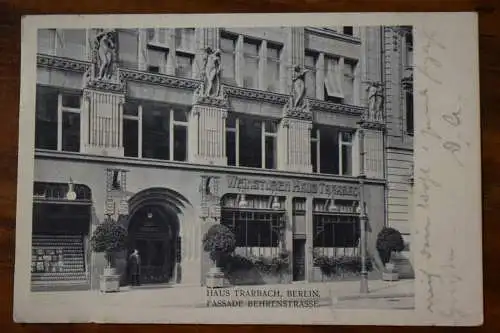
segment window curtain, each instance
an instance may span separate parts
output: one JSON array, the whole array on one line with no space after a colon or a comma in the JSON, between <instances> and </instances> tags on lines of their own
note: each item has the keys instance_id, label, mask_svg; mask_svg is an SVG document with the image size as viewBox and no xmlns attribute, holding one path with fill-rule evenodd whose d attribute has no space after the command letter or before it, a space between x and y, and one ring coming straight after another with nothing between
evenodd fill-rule
<instances>
[{"instance_id":1,"label":"window curtain","mask_svg":"<svg viewBox=\"0 0 500 333\"><path fill-rule=\"evenodd\" d=\"M325 57L325 83L326 93L331 97L340 98L344 98L341 81L341 74L338 68L338 60L330 57Z\"/></svg>"}]
</instances>

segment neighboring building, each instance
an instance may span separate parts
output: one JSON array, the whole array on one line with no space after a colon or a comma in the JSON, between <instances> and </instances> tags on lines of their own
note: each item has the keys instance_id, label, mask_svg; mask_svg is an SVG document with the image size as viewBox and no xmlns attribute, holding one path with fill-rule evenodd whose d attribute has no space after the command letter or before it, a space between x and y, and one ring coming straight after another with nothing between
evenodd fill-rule
<instances>
[{"instance_id":1,"label":"neighboring building","mask_svg":"<svg viewBox=\"0 0 500 333\"><path fill-rule=\"evenodd\" d=\"M412 260L409 250L413 225L411 223L413 216L412 210L413 204L413 177L414 157L413 144L414 126L413 77L413 38L412 27L407 26L399 27L385 27L384 32L384 58L385 106L387 117L386 161L387 189L387 203L388 225L400 231L408 245L408 250L403 252L403 256ZM412 274L411 270L405 269L405 274Z\"/></svg>"},{"instance_id":2,"label":"neighboring building","mask_svg":"<svg viewBox=\"0 0 500 333\"><path fill-rule=\"evenodd\" d=\"M98 224L108 216L119 220L129 231L129 251L137 247L142 258L144 282L171 282L179 284L202 284L211 263L202 249L202 235L212 223L221 223L233 228L237 238L237 253L246 256L274 258L285 250L291 254L291 279L298 281L322 280L326 278L315 265L316 257L359 258L360 174L369 222L368 251L373 254L378 231L387 223L409 235L410 216L407 210L398 215L395 191L400 190L408 208L409 185L402 186L396 177L399 167L408 169L412 151L409 128L396 123L406 94L389 88L400 79L398 51L387 49L390 29L381 27L348 27L312 28L286 27L282 28L247 28L118 29L108 33L97 30L39 30L38 37L32 279L35 289L50 286L78 288L97 288L105 257L90 250L89 239ZM216 55L206 49L219 50L222 68L219 83L207 69ZM127 252L117 261L118 269L124 275ZM306 99L300 99L301 74L304 75ZM383 90L374 89L384 81L387 97L384 104ZM405 113L404 124L410 124L409 113ZM384 112L384 106L387 110L387 139Z\"/></svg>"}]
</instances>

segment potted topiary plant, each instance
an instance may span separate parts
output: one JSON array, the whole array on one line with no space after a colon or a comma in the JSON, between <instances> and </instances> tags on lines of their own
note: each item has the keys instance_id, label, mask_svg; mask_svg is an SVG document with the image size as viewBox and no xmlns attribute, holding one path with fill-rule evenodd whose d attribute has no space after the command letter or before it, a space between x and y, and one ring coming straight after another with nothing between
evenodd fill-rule
<instances>
[{"instance_id":1,"label":"potted topiary plant","mask_svg":"<svg viewBox=\"0 0 500 333\"><path fill-rule=\"evenodd\" d=\"M108 219L101 224L97 226L91 238L91 246L93 251L105 254L106 262L106 266L100 280L100 290L103 292L119 291L119 283L120 277L116 273L115 264L115 256L117 252L124 250L126 245L127 231L122 225L111 219Z\"/></svg>"},{"instance_id":2,"label":"potted topiary plant","mask_svg":"<svg viewBox=\"0 0 500 333\"><path fill-rule=\"evenodd\" d=\"M224 287L225 285L225 281L224 274L221 269L221 264L225 258L233 253L236 247L236 241L234 233L227 227L221 224L213 224L203 237L203 245L204 251L209 253L211 259L214 265L210 270L207 276L206 285L211 288Z\"/></svg>"},{"instance_id":3,"label":"potted topiary plant","mask_svg":"<svg viewBox=\"0 0 500 333\"><path fill-rule=\"evenodd\" d=\"M400 232L394 228L384 227L379 233L377 238L376 247L379 254L381 260L384 265L384 269L382 275L382 279L386 281L395 281L399 279L399 275L395 268L395 266L391 259L393 252L400 252L404 250L404 241L402 236Z\"/></svg>"}]
</instances>

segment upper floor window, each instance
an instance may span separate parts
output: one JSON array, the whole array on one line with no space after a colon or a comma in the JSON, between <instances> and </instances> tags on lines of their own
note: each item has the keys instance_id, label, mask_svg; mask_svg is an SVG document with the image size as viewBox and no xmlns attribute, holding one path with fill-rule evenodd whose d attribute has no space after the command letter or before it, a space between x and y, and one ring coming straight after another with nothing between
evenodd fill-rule
<instances>
[{"instance_id":1,"label":"upper floor window","mask_svg":"<svg viewBox=\"0 0 500 333\"><path fill-rule=\"evenodd\" d=\"M175 40L176 48L178 51L193 52L195 51L195 28L179 28L175 29Z\"/></svg>"},{"instance_id":2,"label":"upper floor window","mask_svg":"<svg viewBox=\"0 0 500 333\"><path fill-rule=\"evenodd\" d=\"M323 126L315 126L311 131L311 161L313 168L313 172L341 175L352 175L353 172L352 167L352 132L346 131L331 127Z\"/></svg>"},{"instance_id":3,"label":"upper floor window","mask_svg":"<svg viewBox=\"0 0 500 333\"><path fill-rule=\"evenodd\" d=\"M168 50L165 50L148 47L147 52L147 71L154 73L160 73L165 74L166 72L167 58L168 54Z\"/></svg>"},{"instance_id":4,"label":"upper floor window","mask_svg":"<svg viewBox=\"0 0 500 333\"><path fill-rule=\"evenodd\" d=\"M260 43L261 42L249 39L245 39L243 45L243 56L244 60L243 79L243 87L256 89L259 85L259 77L260 47Z\"/></svg>"},{"instance_id":5,"label":"upper floor window","mask_svg":"<svg viewBox=\"0 0 500 333\"><path fill-rule=\"evenodd\" d=\"M37 51L40 53L81 60L87 60L88 54L87 50L89 47L88 42L87 29L39 29L37 35Z\"/></svg>"},{"instance_id":6,"label":"upper floor window","mask_svg":"<svg viewBox=\"0 0 500 333\"><path fill-rule=\"evenodd\" d=\"M355 75L356 61L349 59L344 59L343 72L343 81L342 79L343 84L342 89L344 98L343 102L347 104L354 104L354 95L355 89L354 85L355 79Z\"/></svg>"},{"instance_id":7,"label":"upper floor window","mask_svg":"<svg viewBox=\"0 0 500 333\"><path fill-rule=\"evenodd\" d=\"M353 36L353 26L343 26L342 32L344 33L342 34Z\"/></svg>"},{"instance_id":8,"label":"upper floor window","mask_svg":"<svg viewBox=\"0 0 500 333\"><path fill-rule=\"evenodd\" d=\"M162 28L149 28L151 29L147 29L147 36L148 42L152 43L153 44L164 44L164 45L168 44L168 39L167 41L168 33L168 29Z\"/></svg>"},{"instance_id":9,"label":"upper floor window","mask_svg":"<svg viewBox=\"0 0 500 333\"><path fill-rule=\"evenodd\" d=\"M136 69L138 68L138 62L139 42L138 40L139 36L137 30L133 29L119 29L118 32L119 50L118 55L120 66L121 67Z\"/></svg>"},{"instance_id":10,"label":"upper floor window","mask_svg":"<svg viewBox=\"0 0 500 333\"><path fill-rule=\"evenodd\" d=\"M183 161L187 161L187 136L188 132L187 115L187 108L156 103L142 103L130 101L124 105L124 146L125 156L150 158L168 160Z\"/></svg>"},{"instance_id":11,"label":"upper floor window","mask_svg":"<svg viewBox=\"0 0 500 333\"><path fill-rule=\"evenodd\" d=\"M222 73L222 80L226 83L235 85L236 81L236 66L235 62L236 52L236 43L237 37L232 35L222 34L220 40L220 46L222 59L222 64L223 68Z\"/></svg>"},{"instance_id":12,"label":"upper floor window","mask_svg":"<svg viewBox=\"0 0 500 333\"><path fill-rule=\"evenodd\" d=\"M53 88L37 86L36 101L35 147L37 148L64 151L71 151L76 152L80 151L80 121L81 95L77 92L61 92Z\"/></svg>"},{"instance_id":13,"label":"upper floor window","mask_svg":"<svg viewBox=\"0 0 500 333\"><path fill-rule=\"evenodd\" d=\"M186 53L178 51L176 53L176 76L187 78L192 78L193 74L193 72L194 54Z\"/></svg>"},{"instance_id":14,"label":"upper floor window","mask_svg":"<svg viewBox=\"0 0 500 333\"><path fill-rule=\"evenodd\" d=\"M175 30L176 64L175 75L180 77L189 78L193 78L194 51L195 52L195 28L180 28Z\"/></svg>"},{"instance_id":15,"label":"upper floor window","mask_svg":"<svg viewBox=\"0 0 500 333\"><path fill-rule=\"evenodd\" d=\"M280 66L281 46L270 43L267 43L267 67L265 75L266 77L267 90L273 92L280 92Z\"/></svg>"},{"instance_id":16,"label":"upper floor window","mask_svg":"<svg viewBox=\"0 0 500 333\"><path fill-rule=\"evenodd\" d=\"M316 98L316 67L318 55L315 53L306 51L304 62L305 66L305 69L307 69L305 80L306 91L306 95L309 97Z\"/></svg>"},{"instance_id":17,"label":"upper floor window","mask_svg":"<svg viewBox=\"0 0 500 333\"><path fill-rule=\"evenodd\" d=\"M226 121L226 154L228 158L228 165L260 168L277 169L277 138L278 120L264 119L256 117L239 115L230 115Z\"/></svg>"}]
</instances>

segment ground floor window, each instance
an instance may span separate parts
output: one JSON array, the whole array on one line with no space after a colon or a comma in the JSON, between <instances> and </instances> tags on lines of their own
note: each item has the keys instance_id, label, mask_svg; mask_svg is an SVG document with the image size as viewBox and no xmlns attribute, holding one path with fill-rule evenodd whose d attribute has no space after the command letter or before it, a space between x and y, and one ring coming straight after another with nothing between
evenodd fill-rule
<instances>
[{"instance_id":1,"label":"ground floor window","mask_svg":"<svg viewBox=\"0 0 500 333\"><path fill-rule=\"evenodd\" d=\"M343 200L323 199L325 200L314 200L313 207L313 254L314 266L319 269L322 277L337 277L344 278L351 275L355 276L359 274L361 270L360 233L360 223L359 216L356 212L357 203L353 201Z\"/></svg>"},{"instance_id":2,"label":"ground floor window","mask_svg":"<svg viewBox=\"0 0 500 333\"><path fill-rule=\"evenodd\" d=\"M236 238L236 254L248 256L276 256L279 254L282 236L282 231L284 220L284 211L281 210L282 205L277 197L265 196L252 196L238 195L225 198L223 204L221 224L228 226L234 233Z\"/></svg>"}]
</instances>

